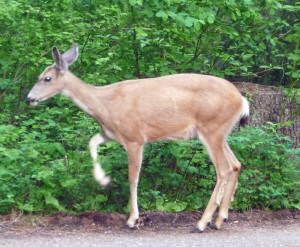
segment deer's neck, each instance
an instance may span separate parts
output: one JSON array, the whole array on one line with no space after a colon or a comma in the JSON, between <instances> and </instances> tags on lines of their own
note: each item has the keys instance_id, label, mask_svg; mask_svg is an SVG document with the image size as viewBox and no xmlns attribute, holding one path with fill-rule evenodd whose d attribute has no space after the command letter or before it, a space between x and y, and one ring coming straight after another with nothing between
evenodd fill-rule
<instances>
[{"instance_id":1,"label":"deer's neck","mask_svg":"<svg viewBox=\"0 0 300 247\"><path fill-rule=\"evenodd\" d=\"M94 118L96 114L97 115L96 111L99 111L100 106L98 101L99 101L97 96L101 88L99 87L92 86L85 83L78 78L72 74L70 72L70 75L68 75L68 81L65 82L66 85L62 92L63 95L67 97L71 100L82 110Z\"/></svg>"}]
</instances>

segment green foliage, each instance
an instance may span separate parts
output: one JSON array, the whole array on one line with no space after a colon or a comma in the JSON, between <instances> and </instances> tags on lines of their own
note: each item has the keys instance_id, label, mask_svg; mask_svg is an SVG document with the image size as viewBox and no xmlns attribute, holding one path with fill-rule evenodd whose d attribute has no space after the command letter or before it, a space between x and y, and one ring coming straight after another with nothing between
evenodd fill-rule
<instances>
[{"instance_id":1,"label":"green foliage","mask_svg":"<svg viewBox=\"0 0 300 247\"><path fill-rule=\"evenodd\" d=\"M98 125L66 100L59 98L48 101L35 110L24 105L25 98L41 70L52 63L50 52L52 46L57 45L63 52L75 42L80 45L80 58L71 70L89 84L102 85L126 79L157 76L182 72L208 73L233 80L242 80L277 85L289 85L291 89L299 86L299 8L299 2L268 0L261 1L255 0L234 1L230 0L205 1L199 0L132 0L128 1L120 0L101 1L67 0L56 1L42 0L0 0L0 212L5 213L17 210L48 213L57 211L80 212L91 210L127 212L129 193L126 154L118 144L110 143L99 148L101 162L113 180L111 189L101 189L91 177L91 160L87 148L88 139L99 131ZM290 150L290 140L277 135L273 125L264 129L248 128L230 138L231 144L244 166L237 195L232 207L241 210L254 207L263 208L299 208L299 155L299 150ZM205 208L215 182L215 171L208 158L206 151L196 142L187 143L181 142L166 143L148 144L144 154L144 163L139 190L139 205L146 210L153 209L175 211ZM289 95L294 95L290 88Z\"/></svg>"},{"instance_id":2,"label":"green foliage","mask_svg":"<svg viewBox=\"0 0 300 247\"><path fill-rule=\"evenodd\" d=\"M259 128L248 127L244 130L230 138L232 147L235 152L237 157L244 166L239 178L240 184L237 195L232 207L242 209L257 208L270 209L293 208L300 209L300 191L299 187L300 175L299 171L300 157L300 149L292 149L290 139L284 136L280 136L277 132L282 125L269 123L268 127Z\"/></svg>"},{"instance_id":3,"label":"green foliage","mask_svg":"<svg viewBox=\"0 0 300 247\"><path fill-rule=\"evenodd\" d=\"M80 45L80 61L71 69L87 82L99 85L139 77L150 77L181 72L197 72L211 74L234 80L254 81L265 84L298 86L299 78L299 43L300 37L299 16L300 4L290 0L279 1L275 0L246 0L242 1L222 0L213 1L191 0L177 0L159 1L133 0L129 1L119 0L107 1L95 0L91 1L73 0L52 1L46 0L0 0L0 28L2 33L0 40L0 109L10 108L14 112L23 108L22 101L43 68L51 63L50 49L55 44L63 51L76 42Z\"/></svg>"},{"instance_id":4,"label":"green foliage","mask_svg":"<svg viewBox=\"0 0 300 247\"><path fill-rule=\"evenodd\" d=\"M13 124L5 125L0 125L0 213L8 213L14 210L48 213L57 211L72 212L95 211L93 210L128 212L129 185L127 179L127 161L125 152L117 143L109 143L99 148L100 159L106 171L111 177L113 181L112 186L108 189L101 188L92 177L92 164L87 148L88 139L98 130L97 124L91 119L82 113L69 106L67 100L59 99L56 103L52 102L51 108L40 106L47 109L42 112L37 109L28 109L27 114L16 117ZM230 143L243 165L243 169L240 176L236 198L232 205L233 209L266 208L274 209L285 208L300 208L299 185L299 149L291 149L291 142L288 138L278 135L274 124L262 129L249 127L233 135L230 139ZM147 145L144 154L144 159L139 189L139 205L144 210L162 210L175 212L193 209L204 209L212 192L216 179L214 167L209 160L207 153L197 140L190 142L163 142ZM1 121L5 119L6 114L0 114Z\"/></svg>"}]
</instances>

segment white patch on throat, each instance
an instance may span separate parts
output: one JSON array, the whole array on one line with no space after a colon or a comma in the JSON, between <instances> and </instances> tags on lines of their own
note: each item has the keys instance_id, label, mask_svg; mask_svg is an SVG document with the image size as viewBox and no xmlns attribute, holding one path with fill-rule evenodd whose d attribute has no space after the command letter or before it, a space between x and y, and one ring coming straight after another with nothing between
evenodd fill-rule
<instances>
[{"instance_id":1,"label":"white patch on throat","mask_svg":"<svg viewBox=\"0 0 300 247\"><path fill-rule=\"evenodd\" d=\"M62 92L62 95L69 98L71 100L76 104L74 105L76 105L85 112L90 115L93 116L93 114L89 107L85 104L79 99L73 96L68 90L64 89Z\"/></svg>"}]
</instances>

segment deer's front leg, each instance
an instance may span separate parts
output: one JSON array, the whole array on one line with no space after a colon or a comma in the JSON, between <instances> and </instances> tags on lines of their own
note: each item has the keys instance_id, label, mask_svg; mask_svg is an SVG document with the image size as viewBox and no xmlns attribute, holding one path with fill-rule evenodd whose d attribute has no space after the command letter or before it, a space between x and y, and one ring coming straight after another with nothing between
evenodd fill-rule
<instances>
[{"instance_id":1,"label":"deer's front leg","mask_svg":"<svg viewBox=\"0 0 300 247\"><path fill-rule=\"evenodd\" d=\"M93 167L94 165L93 174L95 179L100 185L104 187L108 185L110 183L110 179L109 177L105 175L105 173L102 168L100 163L98 163L97 158L98 157L97 150L98 145L106 143L107 141L111 141L105 136L100 134L97 134L91 138L89 144L90 153L93 160Z\"/></svg>"},{"instance_id":2,"label":"deer's front leg","mask_svg":"<svg viewBox=\"0 0 300 247\"><path fill-rule=\"evenodd\" d=\"M137 197L137 192L139 177L142 160L143 149L143 145L136 143L131 143L126 145L126 149L128 158L129 166L129 172L130 194L130 214L129 218L126 223L129 228L133 228L139 216Z\"/></svg>"}]
</instances>

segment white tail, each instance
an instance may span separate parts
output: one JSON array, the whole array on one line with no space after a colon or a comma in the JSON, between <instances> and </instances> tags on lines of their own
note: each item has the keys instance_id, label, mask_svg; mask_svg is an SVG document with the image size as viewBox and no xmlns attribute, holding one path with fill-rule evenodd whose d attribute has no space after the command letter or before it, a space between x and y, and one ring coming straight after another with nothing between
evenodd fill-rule
<instances>
[{"instance_id":1,"label":"white tail","mask_svg":"<svg viewBox=\"0 0 300 247\"><path fill-rule=\"evenodd\" d=\"M211 159L216 168L217 176L217 183L202 218L197 224L197 229L202 232L211 221L216 208L220 205L219 214L216 220L216 228L220 229L222 224L228 217L228 210L237 185L238 176L241 166L226 141L226 137L239 120L242 125L249 116L249 106L247 101L230 82L223 79L211 76L196 74L180 74L148 79L142 79L119 82L108 86L96 87L86 84L68 70L68 66L75 62L78 56L78 49L76 44L62 56L56 47L53 47L54 64L46 68L29 94L27 100L30 104L34 105L60 92L69 98L80 108L98 121L102 128L103 133L95 135L91 140L89 146L94 165L94 178L103 186L107 185L110 180L105 174L97 160L97 146L108 141L117 141L124 147L127 153L129 164L130 202L130 215L127 224L130 228L134 227L135 223L139 216L137 200L137 189L144 145L147 142L163 140L184 140L199 138L207 149Z\"/></svg>"}]
</instances>

